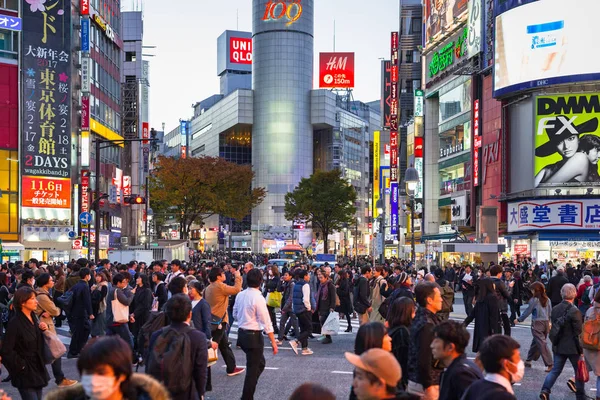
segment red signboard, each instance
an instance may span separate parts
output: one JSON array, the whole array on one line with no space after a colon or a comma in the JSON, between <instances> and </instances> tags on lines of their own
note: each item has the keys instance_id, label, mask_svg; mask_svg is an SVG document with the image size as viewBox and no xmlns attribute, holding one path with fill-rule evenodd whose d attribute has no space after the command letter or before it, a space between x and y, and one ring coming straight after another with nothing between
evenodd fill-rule
<instances>
[{"instance_id":1,"label":"red signboard","mask_svg":"<svg viewBox=\"0 0 600 400\"><path fill-rule=\"evenodd\" d=\"M415 137L414 142L414 156L417 158L423 158L423 137Z\"/></svg>"},{"instance_id":2,"label":"red signboard","mask_svg":"<svg viewBox=\"0 0 600 400\"><path fill-rule=\"evenodd\" d=\"M149 123L147 122L143 122L142 125L142 139L148 139L150 138L149 127ZM143 140L142 144L147 144L150 142L147 140Z\"/></svg>"},{"instance_id":3,"label":"red signboard","mask_svg":"<svg viewBox=\"0 0 600 400\"><path fill-rule=\"evenodd\" d=\"M22 176L22 207L48 208L65 209L70 209L71 205L71 182L70 178L55 178L32 176Z\"/></svg>"},{"instance_id":4,"label":"red signboard","mask_svg":"<svg viewBox=\"0 0 600 400\"><path fill-rule=\"evenodd\" d=\"M83 96L81 99L82 104L81 117L81 129L85 131L89 131L90 129L90 100L88 96Z\"/></svg>"},{"instance_id":5,"label":"red signboard","mask_svg":"<svg viewBox=\"0 0 600 400\"><path fill-rule=\"evenodd\" d=\"M82 243L82 239L74 239L72 243L72 249L75 250L81 250L83 247Z\"/></svg>"},{"instance_id":6,"label":"red signboard","mask_svg":"<svg viewBox=\"0 0 600 400\"><path fill-rule=\"evenodd\" d=\"M513 253L519 255L523 255L527 256L530 255L529 249L529 245L527 244L515 244Z\"/></svg>"},{"instance_id":7,"label":"red signboard","mask_svg":"<svg viewBox=\"0 0 600 400\"><path fill-rule=\"evenodd\" d=\"M231 63L244 64L252 64L252 38L239 38L231 37L230 39L229 54Z\"/></svg>"},{"instance_id":8,"label":"red signboard","mask_svg":"<svg viewBox=\"0 0 600 400\"><path fill-rule=\"evenodd\" d=\"M132 194L132 187L131 176L123 176L122 181L123 196L131 196Z\"/></svg>"},{"instance_id":9,"label":"red signboard","mask_svg":"<svg viewBox=\"0 0 600 400\"><path fill-rule=\"evenodd\" d=\"M343 89L354 88L355 82L355 72L354 53L326 53L320 53L320 69L319 88L341 88Z\"/></svg>"},{"instance_id":10,"label":"red signboard","mask_svg":"<svg viewBox=\"0 0 600 400\"><path fill-rule=\"evenodd\" d=\"M89 15L89 0L80 0L80 14L83 15Z\"/></svg>"},{"instance_id":11,"label":"red signboard","mask_svg":"<svg viewBox=\"0 0 600 400\"><path fill-rule=\"evenodd\" d=\"M481 137L479 135L479 101L478 99L473 102L473 138L474 142L473 151L473 186L475 187L479 186L479 150L482 145Z\"/></svg>"},{"instance_id":12,"label":"red signboard","mask_svg":"<svg viewBox=\"0 0 600 400\"><path fill-rule=\"evenodd\" d=\"M187 155L187 146L181 146L181 155L180 155L182 159L186 159Z\"/></svg>"},{"instance_id":13,"label":"red signboard","mask_svg":"<svg viewBox=\"0 0 600 400\"><path fill-rule=\"evenodd\" d=\"M89 170L85 169L81 171L81 212L89 212L89 187L90 175Z\"/></svg>"}]
</instances>

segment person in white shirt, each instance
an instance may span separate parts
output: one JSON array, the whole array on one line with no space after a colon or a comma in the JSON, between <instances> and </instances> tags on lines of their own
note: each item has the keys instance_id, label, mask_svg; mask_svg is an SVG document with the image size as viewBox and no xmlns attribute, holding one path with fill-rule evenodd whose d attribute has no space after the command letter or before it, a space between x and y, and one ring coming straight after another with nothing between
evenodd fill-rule
<instances>
[{"instance_id":1,"label":"person in white shirt","mask_svg":"<svg viewBox=\"0 0 600 400\"><path fill-rule=\"evenodd\" d=\"M278 348L265 299L259 289L263 279L261 270L253 269L248 272L247 277L248 288L237 295L233 311L234 318L238 323L238 336L237 345L246 353L246 375L241 400L253 400L258 380L264 369L266 364L264 356L264 342L263 331L267 334L271 342L274 356L278 353Z\"/></svg>"},{"instance_id":2,"label":"person in white shirt","mask_svg":"<svg viewBox=\"0 0 600 400\"><path fill-rule=\"evenodd\" d=\"M176 259L171 262L171 271L168 275L164 283L168 286L172 279L178 276L184 275L182 274L184 273L180 270L181 268L181 261Z\"/></svg>"}]
</instances>

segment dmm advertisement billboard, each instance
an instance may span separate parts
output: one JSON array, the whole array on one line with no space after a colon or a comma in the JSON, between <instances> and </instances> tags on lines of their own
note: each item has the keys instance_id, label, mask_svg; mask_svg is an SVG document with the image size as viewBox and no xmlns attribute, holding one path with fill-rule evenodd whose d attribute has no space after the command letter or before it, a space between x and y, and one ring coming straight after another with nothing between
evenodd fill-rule
<instances>
[{"instance_id":1,"label":"dmm advertisement billboard","mask_svg":"<svg viewBox=\"0 0 600 400\"><path fill-rule=\"evenodd\" d=\"M319 88L330 88L347 89L354 88L355 82L354 53L320 53L319 74Z\"/></svg>"},{"instance_id":2,"label":"dmm advertisement billboard","mask_svg":"<svg viewBox=\"0 0 600 400\"><path fill-rule=\"evenodd\" d=\"M582 19L582 15L600 15L600 3L596 0L575 0L573 6L567 6L563 0L544 0L515 8L496 17L495 33L494 97L501 96L516 91L562 83L586 81L600 79L600 53L594 50L590 41L596 34L596 27L588 20Z\"/></svg>"},{"instance_id":3,"label":"dmm advertisement billboard","mask_svg":"<svg viewBox=\"0 0 600 400\"><path fill-rule=\"evenodd\" d=\"M23 107L21 163L22 185L24 192L22 198L23 218L29 218L32 214L26 209L32 207L70 209L71 195L70 173L71 167L71 46L71 2L67 0L59 0L43 7L35 8L23 0L22 6L24 33L22 37L22 73Z\"/></svg>"},{"instance_id":4,"label":"dmm advertisement billboard","mask_svg":"<svg viewBox=\"0 0 600 400\"><path fill-rule=\"evenodd\" d=\"M600 205L596 199L572 199L567 200L532 200L516 202L510 202L508 205L508 232L514 232L536 230L573 230L574 228L585 229L592 229L596 230L600 229Z\"/></svg>"},{"instance_id":5,"label":"dmm advertisement billboard","mask_svg":"<svg viewBox=\"0 0 600 400\"><path fill-rule=\"evenodd\" d=\"M534 129L535 145L534 169L536 187L560 184L567 186L582 186L597 185L600 181L598 162L600 155L600 131L599 127L600 109L600 92L589 94L565 94L549 96L538 96L535 100L535 125Z\"/></svg>"},{"instance_id":6,"label":"dmm advertisement billboard","mask_svg":"<svg viewBox=\"0 0 600 400\"><path fill-rule=\"evenodd\" d=\"M424 0L425 42L427 45L430 40L437 35L443 30L446 30L454 24L456 18L458 18L464 14L467 10L468 0Z\"/></svg>"}]
</instances>

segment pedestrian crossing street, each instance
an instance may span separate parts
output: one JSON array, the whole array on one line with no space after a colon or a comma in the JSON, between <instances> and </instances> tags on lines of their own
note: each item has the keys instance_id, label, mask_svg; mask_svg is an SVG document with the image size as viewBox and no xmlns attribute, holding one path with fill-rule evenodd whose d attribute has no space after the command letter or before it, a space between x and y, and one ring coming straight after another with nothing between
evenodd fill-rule
<instances>
[{"instance_id":1,"label":"pedestrian crossing street","mask_svg":"<svg viewBox=\"0 0 600 400\"><path fill-rule=\"evenodd\" d=\"M359 323L358 319L351 319L352 332L344 332L347 328L347 322L345 318L340 320L340 327L337 335L355 335L359 328ZM62 327L56 329L57 335L63 343L67 346L70 344L71 338L69 331L68 325L65 320L65 322ZM237 339L238 335L238 325L236 321L234 321L231 327L229 336L230 340ZM279 326L279 323L281 314L276 312L277 325Z\"/></svg>"}]
</instances>

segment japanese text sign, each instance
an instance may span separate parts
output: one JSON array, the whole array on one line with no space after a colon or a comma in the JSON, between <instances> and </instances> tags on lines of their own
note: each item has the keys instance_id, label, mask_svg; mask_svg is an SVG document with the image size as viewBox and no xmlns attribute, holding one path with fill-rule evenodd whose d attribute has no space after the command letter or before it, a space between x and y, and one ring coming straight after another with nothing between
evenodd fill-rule
<instances>
[{"instance_id":1,"label":"japanese text sign","mask_svg":"<svg viewBox=\"0 0 600 400\"><path fill-rule=\"evenodd\" d=\"M391 235L398 235L398 223L399 201L399 188L397 182L392 182L391 185L391 201L390 199L391 205Z\"/></svg>"},{"instance_id":2,"label":"japanese text sign","mask_svg":"<svg viewBox=\"0 0 600 400\"><path fill-rule=\"evenodd\" d=\"M230 61L231 63L246 64L252 64L252 38L242 38L230 37L229 53Z\"/></svg>"},{"instance_id":3,"label":"japanese text sign","mask_svg":"<svg viewBox=\"0 0 600 400\"><path fill-rule=\"evenodd\" d=\"M414 156L417 158L422 158L423 156L423 142L424 138L422 137L415 137L414 140Z\"/></svg>"},{"instance_id":4,"label":"japanese text sign","mask_svg":"<svg viewBox=\"0 0 600 400\"><path fill-rule=\"evenodd\" d=\"M387 61L382 62L382 77L381 75L382 83L381 104L381 108L383 115L383 125L386 129L390 127L391 109L391 89L392 85L391 80L391 71L392 67L391 61L387 60Z\"/></svg>"},{"instance_id":5,"label":"japanese text sign","mask_svg":"<svg viewBox=\"0 0 600 400\"><path fill-rule=\"evenodd\" d=\"M22 22L21 18L5 15L0 15L0 28L15 31L21 31L22 29Z\"/></svg>"},{"instance_id":6,"label":"japanese text sign","mask_svg":"<svg viewBox=\"0 0 600 400\"><path fill-rule=\"evenodd\" d=\"M125 175L121 178L123 179L122 186L123 192L123 196L131 196L132 194L132 185L131 176L127 176Z\"/></svg>"},{"instance_id":7,"label":"japanese text sign","mask_svg":"<svg viewBox=\"0 0 600 400\"><path fill-rule=\"evenodd\" d=\"M86 169L82 169L81 172L81 212L90 212L89 201L90 197L89 195L90 175L90 171Z\"/></svg>"},{"instance_id":8,"label":"japanese text sign","mask_svg":"<svg viewBox=\"0 0 600 400\"><path fill-rule=\"evenodd\" d=\"M142 139L150 139L149 124L148 122L143 122L142 125ZM142 144L147 144L150 142L147 140L143 140Z\"/></svg>"},{"instance_id":9,"label":"japanese text sign","mask_svg":"<svg viewBox=\"0 0 600 400\"><path fill-rule=\"evenodd\" d=\"M30 195L22 194L22 205L28 207L70 208L70 197L71 185L69 179L64 180L51 178L69 178L71 165L71 99L70 95L71 69L71 2L67 0L54 0L41 5L30 4L27 0L22 2L23 24L25 28L22 38L23 126L21 166L23 190L29 190ZM52 192L58 196L53 198L34 196L36 192ZM61 190L50 190L50 184L61 187ZM32 179L36 186L32 190ZM32 203L36 198L37 204Z\"/></svg>"},{"instance_id":10,"label":"japanese text sign","mask_svg":"<svg viewBox=\"0 0 600 400\"><path fill-rule=\"evenodd\" d=\"M482 146L482 140L479 134L479 101L478 99L473 102L473 138L474 142L473 151L473 186L475 187L479 186L479 150Z\"/></svg>"},{"instance_id":11,"label":"japanese text sign","mask_svg":"<svg viewBox=\"0 0 600 400\"><path fill-rule=\"evenodd\" d=\"M80 0L80 14L83 15L89 15L89 0Z\"/></svg>"},{"instance_id":12,"label":"japanese text sign","mask_svg":"<svg viewBox=\"0 0 600 400\"><path fill-rule=\"evenodd\" d=\"M84 130L89 131L90 129L90 100L89 96L85 96L81 98L82 109L81 112L81 129Z\"/></svg>"},{"instance_id":13,"label":"japanese text sign","mask_svg":"<svg viewBox=\"0 0 600 400\"><path fill-rule=\"evenodd\" d=\"M390 120L390 144L391 148L390 169L390 178L392 182L398 182L398 126L399 120L398 115L399 109L398 79L399 59L398 55L399 49L399 32L391 32L391 85Z\"/></svg>"},{"instance_id":14,"label":"japanese text sign","mask_svg":"<svg viewBox=\"0 0 600 400\"><path fill-rule=\"evenodd\" d=\"M320 53L320 69L319 88L337 88L344 89L353 88L355 84L354 74L354 53Z\"/></svg>"},{"instance_id":15,"label":"japanese text sign","mask_svg":"<svg viewBox=\"0 0 600 400\"><path fill-rule=\"evenodd\" d=\"M70 179L52 178L29 176L22 177L22 199L23 207L49 208L64 208L69 209L71 206L71 183Z\"/></svg>"},{"instance_id":16,"label":"japanese text sign","mask_svg":"<svg viewBox=\"0 0 600 400\"><path fill-rule=\"evenodd\" d=\"M509 232L514 232L534 230L571 230L574 228L600 230L600 203L595 199L583 199L581 200L545 200L514 202L508 204L508 228Z\"/></svg>"},{"instance_id":17,"label":"japanese text sign","mask_svg":"<svg viewBox=\"0 0 600 400\"><path fill-rule=\"evenodd\" d=\"M89 53L90 51L90 22L89 18L85 18L81 19L81 51L85 53Z\"/></svg>"}]
</instances>

